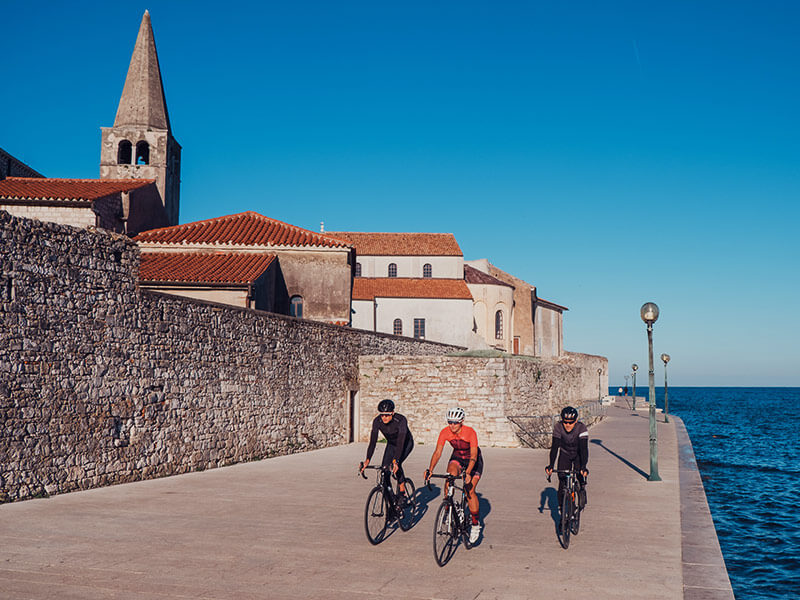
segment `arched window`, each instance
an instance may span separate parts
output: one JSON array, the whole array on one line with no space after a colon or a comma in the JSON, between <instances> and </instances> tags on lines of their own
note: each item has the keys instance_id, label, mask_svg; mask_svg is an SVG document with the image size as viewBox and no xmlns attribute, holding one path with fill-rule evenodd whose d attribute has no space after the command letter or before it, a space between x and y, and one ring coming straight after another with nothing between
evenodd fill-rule
<instances>
[{"instance_id":1,"label":"arched window","mask_svg":"<svg viewBox=\"0 0 800 600\"><path fill-rule=\"evenodd\" d=\"M130 141L126 140L122 140L119 144L118 149L118 164L131 164L132 152L132 145Z\"/></svg>"},{"instance_id":2,"label":"arched window","mask_svg":"<svg viewBox=\"0 0 800 600\"><path fill-rule=\"evenodd\" d=\"M495 338L500 340L503 339L503 314L501 310L498 310L495 315Z\"/></svg>"},{"instance_id":3,"label":"arched window","mask_svg":"<svg viewBox=\"0 0 800 600\"><path fill-rule=\"evenodd\" d=\"M356 262L355 267L355 275L356 277L360 277L362 273L362 267L360 262Z\"/></svg>"},{"instance_id":4,"label":"arched window","mask_svg":"<svg viewBox=\"0 0 800 600\"><path fill-rule=\"evenodd\" d=\"M402 320L398 318L393 321L393 331L394 335L402 335L403 331L402 322Z\"/></svg>"},{"instance_id":5,"label":"arched window","mask_svg":"<svg viewBox=\"0 0 800 600\"><path fill-rule=\"evenodd\" d=\"M303 299L301 295L296 295L291 297L290 302L290 316L301 318L303 317Z\"/></svg>"},{"instance_id":6,"label":"arched window","mask_svg":"<svg viewBox=\"0 0 800 600\"><path fill-rule=\"evenodd\" d=\"M397 265L394 263L390 263L388 266L388 277L397 277Z\"/></svg>"},{"instance_id":7,"label":"arched window","mask_svg":"<svg viewBox=\"0 0 800 600\"><path fill-rule=\"evenodd\" d=\"M145 141L141 141L136 144L136 165L149 165L149 144Z\"/></svg>"},{"instance_id":8,"label":"arched window","mask_svg":"<svg viewBox=\"0 0 800 600\"><path fill-rule=\"evenodd\" d=\"M432 276L432 265L428 263L426 263L423 267L423 278L431 278Z\"/></svg>"}]
</instances>

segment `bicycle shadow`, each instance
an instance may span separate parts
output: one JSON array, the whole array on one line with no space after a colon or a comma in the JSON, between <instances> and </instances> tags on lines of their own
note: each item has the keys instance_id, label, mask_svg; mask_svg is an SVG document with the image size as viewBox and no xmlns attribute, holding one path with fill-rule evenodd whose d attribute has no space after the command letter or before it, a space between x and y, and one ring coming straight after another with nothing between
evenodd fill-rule
<instances>
[{"instance_id":1,"label":"bicycle shadow","mask_svg":"<svg viewBox=\"0 0 800 600\"><path fill-rule=\"evenodd\" d=\"M541 491L540 504L538 508L540 514L543 514L545 507L549 510L551 518L557 531L560 523L560 510L558 504L557 490L553 487L548 486Z\"/></svg>"},{"instance_id":2,"label":"bicycle shadow","mask_svg":"<svg viewBox=\"0 0 800 600\"><path fill-rule=\"evenodd\" d=\"M604 445L600 439L591 439L590 442L591 443L599 446L626 465L638 473L645 478L649 478L649 474L644 471L640 468L623 457Z\"/></svg>"}]
</instances>

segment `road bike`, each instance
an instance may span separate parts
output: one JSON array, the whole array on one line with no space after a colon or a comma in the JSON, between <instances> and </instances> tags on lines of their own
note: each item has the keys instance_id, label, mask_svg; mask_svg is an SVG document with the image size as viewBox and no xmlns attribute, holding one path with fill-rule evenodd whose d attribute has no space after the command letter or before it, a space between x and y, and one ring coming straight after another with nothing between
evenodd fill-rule
<instances>
[{"instance_id":1,"label":"road bike","mask_svg":"<svg viewBox=\"0 0 800 600\"><path fill-rule=\"evenodd\" d=\"M578 535L580 527L580 518L582 510L585 504L585 491L578 478L578 474L574 467L567 470L554 470L550 473L565 475L566 477L563 496L560 508L559 531L560 542L564 550L568 548L570 541L570 535ZM551 475L547 475L548 483L550 480Z\"/></svg>"},{"instance_id":2,"label":"road bike","mask_svg":"<svg viewBox=\"0 0 800 600\"><path fill-rule=\"evenodd\" d=\"M449 474L440 475L431 473L427 486L431 489L430 479L437 478L446 480L446 492L438 509L434 523L433 540L434 555L437 565L443 567L453 556L460 540L464 543L465 548L470 549L472 545L469 540L470 530L469 510L467 496L464 487L463 472L457 476ZM456 499L456 491L461 493ZM460 479L460 485L456 484Z\"/></svg>"},{"instance_id":3,"label":"road bike","mask_svg":"<svg viewBox=\"0 0 800 600\"><path fill-rule=\"evenodd\" d=\"M400 492L398 480L396 491L393 487L391 469L386 466L370 466L364 467L362 462L359 471L363 478L368 479L362 470L373 469L378 471L375 487L369 493L365 508L365 529L367 537L371 544L376 545L385 539L388 528L396 521L402 531L407 531L413 526L416 513L416 505L415 488L413 482L410 478L405 478L405 495Z\"/></svg>"}]
</instances>

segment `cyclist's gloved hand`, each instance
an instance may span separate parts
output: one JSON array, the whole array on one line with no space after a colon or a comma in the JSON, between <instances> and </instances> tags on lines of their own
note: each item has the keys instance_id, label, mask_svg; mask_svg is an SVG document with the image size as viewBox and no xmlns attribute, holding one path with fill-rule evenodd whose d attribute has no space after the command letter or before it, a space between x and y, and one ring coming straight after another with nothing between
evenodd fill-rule
<instances>
[{"instance_id":1,"label":"cyclist's gloved hand","mask_svg":"<svg viewBox=\"0 0 800 600\"><path fill-rule=\"evenodd\" d=\"M431 473L430 469L426 469L424 473L424 481L427 483L429 481Z\"/></svg>"},{"instance_id":2,"label":"cyclist's gloved hand","mask_svg":"<svg viewBox=\"0 0 800 600\"><path fill-rule=\"evenodd\" d=\"M548 476L551 475L553 468L552 470L552 466L549 465L545 467L545 472Z\"/></svg>"}]
</instances>

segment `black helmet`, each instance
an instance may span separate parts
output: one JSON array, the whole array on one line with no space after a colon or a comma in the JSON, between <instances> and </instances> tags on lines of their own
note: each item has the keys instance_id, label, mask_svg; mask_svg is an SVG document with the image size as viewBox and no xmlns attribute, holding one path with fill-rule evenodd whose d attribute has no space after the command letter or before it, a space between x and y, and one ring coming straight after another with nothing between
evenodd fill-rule
<instances>
[{"instance_id":1,"label":"black helmet","mask_svg":"<svg viewBox=\"0 0 800 600\"><path fill-rule=\"evenodd\" d=\"M571 406L566 406L568 407L563 408L561 412L561 417L562 421L571 422L577 420L578 416L578 412L575 408Z\"/></svg>"},{"instance_id":2,"label":"black helmet","mask_svg":"<svg viewBox=\"0 0 800 600\"><path fill-rule=\"evenodd\" d=\"M394 412L395 408L394 402L389 399L385 399L380 401L378 405L378 413L389 413Z\"/></svg>"}]
</instances>

